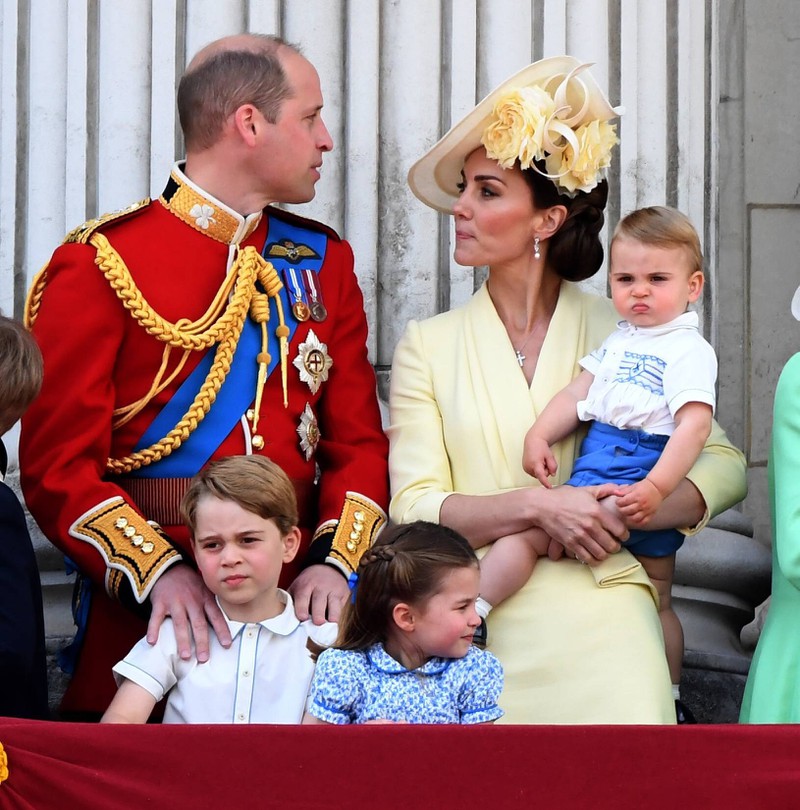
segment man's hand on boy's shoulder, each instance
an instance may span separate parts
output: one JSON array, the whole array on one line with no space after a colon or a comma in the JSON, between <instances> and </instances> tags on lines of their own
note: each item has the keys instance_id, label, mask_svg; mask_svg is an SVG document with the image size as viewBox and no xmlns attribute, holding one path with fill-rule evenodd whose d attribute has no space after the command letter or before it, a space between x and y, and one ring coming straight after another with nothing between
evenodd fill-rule
<instances>
[{"instance_id":1,"label":"man's hand on boy's shoulder","mask_svg":"<svg viewBox=\"0 0 800 810\"><path fill-rule=\"evenodd\" d=\"M318 564L310 566L301 572L289 588L294 604L296 614L299 620L304 621L310 617L317 626L327 621L338 622L342 608L349 594L348 582L339 571L330 565Z\"/></svg>"},{"instance_id":2,"label":"man's hand on boy's shoulder","mask_svg":"<svg viewBox=\"0 0 800 810\"><path fill-rule=\"evenodd\" d=\"M192 641L198 662L206 662L209 657L209 623L223 648L231 645L230 631L224 617L215 600L214 596L204 583L199 574L187 565L178 564L164 572L153 586L150 596L152 610L147 630L147 643L155 644L163 621L168 616L172 619L180 658L187 661L192 655Z\"/></svg>"}]
</instances>

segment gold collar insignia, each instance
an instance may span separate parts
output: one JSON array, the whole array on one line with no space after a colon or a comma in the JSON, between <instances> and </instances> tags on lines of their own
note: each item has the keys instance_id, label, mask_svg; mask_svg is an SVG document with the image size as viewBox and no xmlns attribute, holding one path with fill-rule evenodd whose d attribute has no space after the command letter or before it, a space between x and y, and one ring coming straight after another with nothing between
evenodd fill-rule
<instances>
[{"instance_id":1,"label":"gold collar insignia","mask_svg":"<svg viewBox=\"0 0 800 810\"><path fill-rule=\"evenodd\" d=\"M225 244L239 244L253 232L260 222L261 212L252 214L245 218L208 194L190 181L176 165L173 169L166 187L159 200L164 207L185 223L202 234Z\"/></svg>"}]
</instances>

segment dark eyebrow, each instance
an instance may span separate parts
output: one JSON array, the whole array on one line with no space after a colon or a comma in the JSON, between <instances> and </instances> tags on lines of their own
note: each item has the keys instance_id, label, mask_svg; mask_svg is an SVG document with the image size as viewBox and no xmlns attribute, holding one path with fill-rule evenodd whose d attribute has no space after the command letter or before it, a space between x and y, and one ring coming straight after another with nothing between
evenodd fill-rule
<instances>
[{"instance_id":1,"label":"dark eyebrow","mask_svg":"<svg viewBox=\"0 0 800 810\"><path fill-rule=\"evenodd\" d=\"M494 181L505 185L505 184L501 177L493 175L476 175L473 179L473 181L477 182ZM462 181L466 181L466 176L462 170L461 175Z\"/></svg>"}]
</instances>

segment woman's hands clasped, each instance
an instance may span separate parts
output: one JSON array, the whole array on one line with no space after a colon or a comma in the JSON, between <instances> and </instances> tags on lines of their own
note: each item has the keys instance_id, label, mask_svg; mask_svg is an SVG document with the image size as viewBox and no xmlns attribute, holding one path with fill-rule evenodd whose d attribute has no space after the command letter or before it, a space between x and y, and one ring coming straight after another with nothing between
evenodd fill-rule
<instances>
[{"instance_id":1,"label":"woman's hands clasped","mask_svg":"<svg viewBox=\"0 0 800 810\"><path fill-rule=\"evenodd\" d=\"M563 554L590 565L595 565L621 549L621 542L627 539L628 531L621 517L601 504L601 500L615 494L618 488L612 484L576 488L568 485L548 490L536 488L529 490L536 499L536 522L551 538L548 555L552 559L559 559Z\"/></svg>"}]
</instances>

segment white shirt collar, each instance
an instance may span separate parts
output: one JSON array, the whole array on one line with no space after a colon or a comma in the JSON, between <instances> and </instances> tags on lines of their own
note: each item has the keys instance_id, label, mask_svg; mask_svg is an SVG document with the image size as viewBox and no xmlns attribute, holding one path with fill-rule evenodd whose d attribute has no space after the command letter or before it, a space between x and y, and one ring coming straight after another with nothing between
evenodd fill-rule
<instances>
[{"instance_id":1,"label":"white shirt collar","mask_svg":"<svg viewBox=\"0 0 800 810\"><path fill-rule=\"evenodd\" d=\"M284 610L278 615L255 623L276 634L286 636L290 635L300 624L295 613L293 601L289 592L277 588L278 597L284 605ZM220 604L218 598L215 599L224 617L233 638L248 624L253 624L230 619Z\"/></svg>"},{"instance_id":2,"label":"white shirt collar","mask_svg":"<svg viewBox=\"0 0 800 810\"><path fill-rule=\"evenodd\" d=\"M699 318L697 313L693 311L687 311L667 323L649 327L638 327L625 320L618 321L618 326L620 329L649 335L657 335L673 331L677 329L699 329Z\"/></svg>"}]
</instances>

